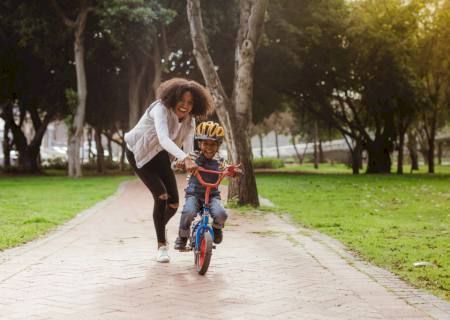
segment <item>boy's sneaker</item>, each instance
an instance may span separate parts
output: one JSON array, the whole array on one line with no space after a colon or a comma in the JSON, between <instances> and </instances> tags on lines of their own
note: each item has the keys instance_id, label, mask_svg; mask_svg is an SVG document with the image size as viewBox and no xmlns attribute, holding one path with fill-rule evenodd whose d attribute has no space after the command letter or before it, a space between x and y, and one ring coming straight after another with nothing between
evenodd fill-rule
<instances>
[{"instance_id":1,"label":"boy's sneaker","mask_svg":"<svg viewBox=\"0 0 450 320\"><path fill-rule=\"evenodd\" d=\"M186 250L186 246L187 242L188 239L184 237L180 237L179 235L175 241L174 249L177 250Z\"/></svg>"},{"instance_id":2,"label":"boy's sneaker","mask_svg":"<svg viewBox=\"0 0 450 320\"><path fill-rule=\"evenodd\" d=\"M164 246L159 247L157 254L156 260L161 263L168 263L170 260L170 258L168 254L168 248L166 245Z\"/></svg>"},{"instance_id":3,"label":"boy's sneaker","mask_svg":"<svg viewBox=\"0 0 450 320\"><path fill-rule=\"evenodd\" d=\"M214 237L214 241L212 241L216 244L220 244L222 242L223 236L222 229L217 229L213 227Z\"/></svg>"}]
</instances>

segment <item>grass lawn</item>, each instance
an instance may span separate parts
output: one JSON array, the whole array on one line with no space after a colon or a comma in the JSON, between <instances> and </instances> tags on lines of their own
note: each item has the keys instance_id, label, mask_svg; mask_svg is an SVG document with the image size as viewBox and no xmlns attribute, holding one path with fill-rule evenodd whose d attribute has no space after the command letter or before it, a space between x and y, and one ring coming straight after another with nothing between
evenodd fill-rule
<instances>
[{"instance_id":1,"label":"grass lawn","mask_svg":"<svg viewBox=\"0 0 450 320\"><path fill-rule=\"evenodd\" d=\"M119 183L132 178L132 176L94 177L86 177L79 179L70 179L64 176L0 176L0 250L18 245L31 240L73 217L78 213L111 195L117 190Z\"/></svg>"},{"instance_id":2,"label":"grass lawn","mask_svg":"<svg viewBox=\"0 0 450 320\"><path fill-rule=\"evenodd\" d=\"M307 227L317 229L340 240L357 253L376 264L392 271L416 286L427 289L440 296L450 300L450 175L367 175L329 174L281 175L259 174L257 178L258 191L260 195L271 200L276 206L276 211L290 213L294 220ZM432 262L435 266L418 268L412 265L418 261Z\"/></svg>"},{"instance_id":3,"label":"grass lawn","mask_svg":"<svg viewBox=\"0 0 450 320\"><path fill-rule=\"evenodd\" d=\"M343 173L352 174L352 168L344 164L338 163L333 165L328 163L319 164L319 169L315 169L313 163L307 163L300 165L296 164L292 165L287 165L284 167L277 170L284 171L298 171L312 173ZM450 174L450 165L435 165L435 172L438 174ZM427 173L428 167L424 165L420 165L418 171L414 171L413 174L422 174ZM411 165L404 165L403 168L404 174L410 174ZM392 165L392 173L396 173L397 169L396 165ZM365 167L359 172L364 173L366 169Z\"/></svg>"}]
</instances>

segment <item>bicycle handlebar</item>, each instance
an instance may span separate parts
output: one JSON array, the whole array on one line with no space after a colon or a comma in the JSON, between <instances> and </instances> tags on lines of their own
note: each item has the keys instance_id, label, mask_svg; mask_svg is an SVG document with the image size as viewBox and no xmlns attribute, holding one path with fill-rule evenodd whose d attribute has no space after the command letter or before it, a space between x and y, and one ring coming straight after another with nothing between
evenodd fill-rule
<instances>
[{"instance_id":1,"label":"bicycle handlebar","mask_svg":"<svg viewBox=\"0 0 450 320\"><path fill-rule=\"evenodd\" d=\"M201 185L205 187L217 188L225 176L234 176L236 173L236 167L238 166L233 165L229 165L226 169L222 171L218 171L206 169L202 167L197 167L195 174ZM218 176L218 180L214 183L208 183L204 181L200 174L200 172L210 173L219 175Z\"/></svg>"}]
</instances>

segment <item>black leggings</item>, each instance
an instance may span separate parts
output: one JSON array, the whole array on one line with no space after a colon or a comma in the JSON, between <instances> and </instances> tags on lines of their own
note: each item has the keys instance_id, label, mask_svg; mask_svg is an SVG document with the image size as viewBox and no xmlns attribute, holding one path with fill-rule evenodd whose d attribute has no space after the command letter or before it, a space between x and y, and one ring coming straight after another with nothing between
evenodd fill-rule
<instances>
[{"instance_id":1,"label":"black leggings","mask_svg":"<svg viewBox=\"0 0 450 320\"><path fill-rule=\"evenodd\" d=\"M178 208L172 208L169 204L179 204L179 198L175 176L171 168L169 156L167 151L161 151L151 160L141 168L137 168L134 155L131 151L127 149L126 154L128 161L134 170L150 191L152 193L154 200L153 219L157 237L159 243L166 243L165 231L165 227L167 223L175 213ZM166 194L168 195L167 199L161 196Z\"/></svg>"}]
</instances>

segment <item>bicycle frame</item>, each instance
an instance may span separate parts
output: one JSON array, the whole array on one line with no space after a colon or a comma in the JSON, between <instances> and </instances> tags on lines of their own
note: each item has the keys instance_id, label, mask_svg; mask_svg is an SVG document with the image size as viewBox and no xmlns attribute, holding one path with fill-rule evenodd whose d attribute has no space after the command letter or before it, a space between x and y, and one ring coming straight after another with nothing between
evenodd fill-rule
<instances>
[{"instance_id":1,"label":"bicycle frame","mask_svg":"<svg viewBox=\"0 0 450 320\"><path fill-rule=\"evenodd\" d=\"M195 251L197 252L199 248L200 242L201 237L206 230L208 230L214 240L214 233L213 229L209 225L209 198L211 189L216 188L220 185L221 181L227 176L234 176L236 172L236 166L230 164L224 171L220 171L210 170L200 167L197 168L195 175L202 186L206 187L205 196L205 200L204 205L202 211L202 220L196 225L195 236ZM218 180L214 183L209 183L205 182L200 173L201 172L210 173L218 175Z\"/></svg>"}]
</instances>

